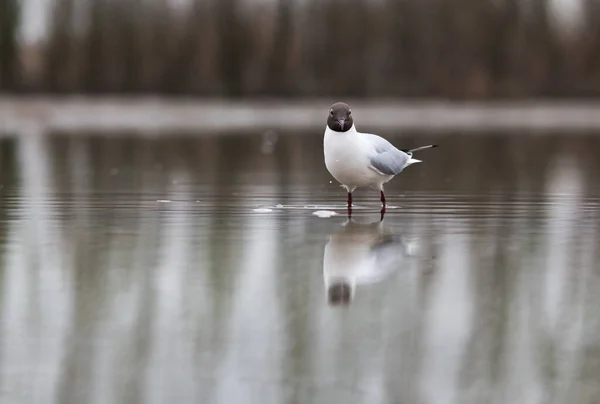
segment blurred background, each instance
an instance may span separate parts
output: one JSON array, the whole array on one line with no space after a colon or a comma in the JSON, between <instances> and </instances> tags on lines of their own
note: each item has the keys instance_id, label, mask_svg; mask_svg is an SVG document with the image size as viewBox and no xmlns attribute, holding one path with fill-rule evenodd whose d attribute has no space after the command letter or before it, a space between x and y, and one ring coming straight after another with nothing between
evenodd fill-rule
<instances>
[{"instance_id":1,"label":"blurred background","mask_svg":"<svg viewBox=\"0 0 600 404\"><path fill-rule=\"evenodd\" d=\"M600 393L600 248L600 103L600 0L0 0L0 403L141 403L291 403L446 404L457 403L597 404ZM378 192L368 189L355 190L353 218L346 217L346 194L323 166L323 133L330 104L342 100L350 103L358 130L382 135L401 149L435 143L440 147L419 153L420 160L386 185L387 213L381 222Z\"/></svg>"},{"instance_id":2,"label":"blurred background","mask_svg":"<svg viewBox=\"0 0 600 404\"><path fill-rule=\"evenodd\" d=\"M600 93L600 4L594 0L190 0L3 0L0 16L0 90L13 93L92 94L154 94L223 97L440 97L460 100L495 99L597 97Z\"/></svg>"}]
</instances>

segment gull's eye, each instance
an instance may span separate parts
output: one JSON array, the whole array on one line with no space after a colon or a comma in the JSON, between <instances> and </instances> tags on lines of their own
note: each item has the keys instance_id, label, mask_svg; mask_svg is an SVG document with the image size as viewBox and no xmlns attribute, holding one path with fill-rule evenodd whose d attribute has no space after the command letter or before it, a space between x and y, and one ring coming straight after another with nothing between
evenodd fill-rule
<instances>
[{"instance_id":1,"label":"gull's eye","mask_svg":"<svg viewBox=\"0 0 600 404\"><path fill-rule=\"evenodd\" d=\"M349 110L348 113L348 115L351 115L351 110Z\"/></svg>"},{"instance_id":2,"label":"gull's eye","mask_svg":"<svg viewBox=\"0 0 600 404\"><path fill-rule=\"evenodd\" d=\"M330 115L333 116L334 114L333 110L331 108L330 113Z\"/></svg>"}]
</instances>

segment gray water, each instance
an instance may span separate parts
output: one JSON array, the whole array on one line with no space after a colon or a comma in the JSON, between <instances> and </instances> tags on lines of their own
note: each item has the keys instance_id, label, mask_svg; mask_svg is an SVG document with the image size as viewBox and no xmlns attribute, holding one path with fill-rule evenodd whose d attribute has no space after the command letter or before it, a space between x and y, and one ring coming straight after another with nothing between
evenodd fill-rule
<instances>
[{"instance_id":1,"label":"gray water","mask_svg":"<svg viewBox=\"0 0 600 404\"><path fill-rule=\"evenodd\" d=\"M378 192L358 189L350 223L344 209L346 194L324 169L320 133L175 135L147 138L136 135L28 135L0 141L0 403L372 403L553 403L592 404L600 401L600 250L598 246L600 206L600 137L595 134L408 134L393 137L393 131L381 131L400 148L436 142L441 146L418 155L425 163L412 166L386 186L389 209L381 223ZM318 217L317 211L334 211L335 217Z\"/></svg>"}]
</instances>

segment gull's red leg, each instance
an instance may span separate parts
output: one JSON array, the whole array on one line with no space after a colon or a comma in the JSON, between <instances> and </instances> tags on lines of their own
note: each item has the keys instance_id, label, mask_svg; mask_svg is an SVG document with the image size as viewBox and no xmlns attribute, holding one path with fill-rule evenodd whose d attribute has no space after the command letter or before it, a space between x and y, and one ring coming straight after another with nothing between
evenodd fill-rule
<instances>
[{"instance_id":1,"label":"gull's red leg","mask_svg":"<svg viewBox=\"0 0 600 404\"><path fill-rule=\"evenodd\" d=\"M348 211L348 217L350 218L352 214L352 193L350 192L348 192L348 203L347 207Z\"/></svg>"},{"instance_id":2,"label":"gull's red leg","mask_svg":"<svg viewBox=\"0 0 600 404\"><path fill-rule=\"evenodd\" d=\"M381 191L381 201L382 205L381 212L380 221L382 221L384 217L384 215L386 211L386 201L385 196L383 191Z\"/></svg>"}]
</instances>

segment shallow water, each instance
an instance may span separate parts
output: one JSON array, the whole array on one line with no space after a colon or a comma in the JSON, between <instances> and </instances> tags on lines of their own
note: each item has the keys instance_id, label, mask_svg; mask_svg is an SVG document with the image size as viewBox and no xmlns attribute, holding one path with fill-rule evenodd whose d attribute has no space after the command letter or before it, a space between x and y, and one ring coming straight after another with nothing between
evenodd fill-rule
<instances>
[{"instance_id":1,"label":"shallow water","mask_svg":"<svg viewBox=\"0 0 600 404\"><path fill-rule=\"evenodd\" d=\"M435 141L440 147L419 154L424 163L412 166L386 186L389 209L380 224L378 192L358 189L352 219L348 224L344 206L346 195L327 173L322 161L321 136L301 133L180 137L30 135L0 141L0 403L236 403L595 403L600 395L600 275L599 265L600 167L600 136L531 134L441 135L410 134L399 136L383 131L398 146L411 147Z\"/></svg>"}]
</instances>

